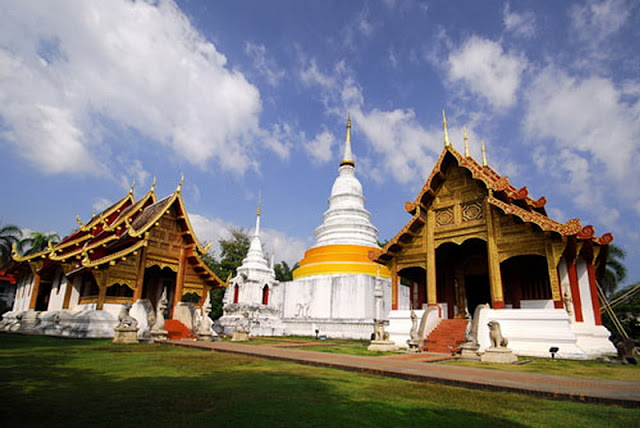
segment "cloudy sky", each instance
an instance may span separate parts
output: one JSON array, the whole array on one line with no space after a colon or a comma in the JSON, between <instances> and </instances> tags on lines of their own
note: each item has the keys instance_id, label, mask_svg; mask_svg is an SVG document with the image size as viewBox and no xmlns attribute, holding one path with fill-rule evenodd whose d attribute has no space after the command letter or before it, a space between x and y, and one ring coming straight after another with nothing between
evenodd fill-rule
<instances>
[{"instance_id":1,"label":"cloudy sky","mask_svg":"<svg viewBox=\"0 0 640 428\"><path fill-rule=\"evenodd\" d=\"M4 183L0 222L66 235L76 226L75 215L87 220L92 213L123 197L135 179L137 197L145 193L156 175L159 197L172 192L185 173L184 198L201 240L216 240L232 227L252 228L259 191L263 193L264 242L277 259L295 262L313 242L313 231L320 223L341 156L347 112L351 112L356 167L381 240L392 238L408 219L402 203L414 199L442 149L441 109L446 108L453 145L462 150L462 126L468 127L473 156L479 159L479 141L486 140L489 163L517 187L528 186L531 197L546 196L549 215L562 222L575 217L595 226L597 236L610 231L628 254L629 282L640 280L640 7L635 1L365 1L177 1L0 1L0 179Z\"/></svg>"}]
</instances>

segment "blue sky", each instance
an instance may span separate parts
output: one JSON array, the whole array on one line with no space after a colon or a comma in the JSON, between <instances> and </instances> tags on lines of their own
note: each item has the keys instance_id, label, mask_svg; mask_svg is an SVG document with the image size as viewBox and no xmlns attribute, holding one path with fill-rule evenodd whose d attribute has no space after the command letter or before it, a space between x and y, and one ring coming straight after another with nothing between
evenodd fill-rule
<instances>
[{"instance_id":1,"label":"blue sky","mask_svg":"<svg viewBox=\"0 0 640 428\"><path fill-rule=\"evenodd\" d=\"M121 198L136 179L136 195L144 195L156 175L158 196L172 192L185 173L184 198L201 239L217 241L230 227L253 227L258 194L262 189L264 242L278 260L296 261L313 242L313 231L320 223L341 156L347 112L351 113L357 172L381 240L392 238L408 219L402 203L413 200L442 149L441 109L446 108L453 145L462 150L462 127L467 125L473 157L480 158L479 141L486 140L489 163L517 187L527 186L532 197L546 196L549 216L561 221L576 218L595 226L597 235L612 231L618 244L628 251L629 282L640 280L640 64L640 7L636 2L619 0L577 2L537 1L288 1L180 2L1 1L0 11L0 179L5 183L0 221L32 230L55 231L64 236L75 227L75 215L87 220L93 211Z\"/></svg>"}]
</instances>

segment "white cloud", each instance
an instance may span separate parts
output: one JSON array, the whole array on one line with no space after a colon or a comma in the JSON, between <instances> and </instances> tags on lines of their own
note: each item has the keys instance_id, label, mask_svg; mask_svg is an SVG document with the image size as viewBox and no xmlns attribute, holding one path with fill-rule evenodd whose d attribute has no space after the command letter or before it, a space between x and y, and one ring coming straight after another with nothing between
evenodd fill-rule
<instances>
[{"instance_id":1,"label":"white cloud","mask_svg":"<svg viewBox=\"0 0 640 428\"><path fill-rule=\"evenodd\" d=\"M629 7L626 1L622 0L613 0L593 1L593 0L581 5L574 5L570 10L570 17L573 34L595 46L616 32L624 25L630 14Z\"/></svg>"},{"instance_id":2,"label":"white cloud","mask_svg":"<svg viewBox=\"0 0 640 428\"><path fill-rule=\"evenodd\" d=\"M305 242L299 239L288 236L284 233L273 229L263 228L261 231L261 240L266 251L270 254L274 254L276 262L284 260L291 266L301 259L307 246ZM211 218L197 214L190 213L189 218L198 238L202 242L212 242L212 251L216 256L220 256L219 239L229 239L231 236L230 230L242 229L233 223L217 218ZM253 228L244 230L253 234Z\"/></svg>"},{"instance_id":3,"label":"white cloud","mask_svg":"<svg viewBox=\"0 0 640 428\"><path fill-rule=\"evenodd\" d=\"M102 211L112 205L113 203L112 201L106 198L102 197L97 197L99 198L95 198L92 207L93 210L98 213Z\"/></svg>"},{"instance_id":4,"label":"white cloud","mask_svg":"<svg viewBox=\"0 0 640 428\"><path fill-rule=\"evenodd\" d=\"M532 37L535 33L535 15L531 12L518 13L511 11L510 3L506 2L504 6L503 13L503 20L506 31L518 36L528 38Z\"/></svg>"},{"instance_id":5,"label":"white cloud","mask_svg":"<svg viewBox=\"0 0 640 428\"><path fill-rule=\"evenodd\" d=\"M310 86L313 85L317 85L327 89L335 87L336 81L330 75L322 73L318 68L317 64L315 59L312 59L309 64L305 68L300 71L300 77L303 83Z\"/></svg>"},{"instance_id":6,"label":"white cloud","mask_svg":"<svg viewBox=\"0 0 640 428\"><path fill-rule=\"evenodd\" d=\"M263 144L268 148L278 155L281 159L285 160L289 158L291 149L297 139L304 139L304 134L298 131L294 130L292 126L287 123L280 124L274 124L270 132L263 132Z\"/></svg>"},{"instance_id":7,"label":"white cloud","mask_svg":"<svg viewBox=\"0 0 640 428\"><path fill-rule=\"evenodd\" d=\"M272 86L277 86L285 75L285 71L278 66L273 58L267 56L267 51L264 45L247 42L245 45L245 52L253 61L254 68L259 72L261 76L265 78L268 84Z\"/></svg>"},{"instance_id":8,"label":"white cloud","mask_svg":"<svg viewBox=\"0 0 640 428\"><path fill-rule=\"evenodd\" d=\"M313 161L320 163L328 162L332 157L332 148L335 142L335 136L330 132L324 129L324 131L316 135L314 139L305 143L304 145L305 149L311 157Z\"/></svg>"},{"instance_id":9,"label":"white cloud","mask_svg":"<svg viewBox=\"0 0 640 428\"><path fill-rule=\"evenodd\" d=\"M611 80L599 77L576 78L557 68L550 66L539 73L527 92L527 103L524 127L526 134L538 144L537 162L557 177L565 177L558 183L573 195L573 200L581 208L595 213L604 224L611 227L621 214L614 206L631 207L640 197L640 175L633 172L640 161L640 98L637 93L626 93L624 88L632 88L636 85L627 85L622 89L615 86Z\"/></svg>"},{"instance_id":10,"label":"white cloud","mask_svg":"<svg viewBox=\"0 0 640 428\"><path fill-rule=\"evenodd\" d=\"M0 32L0 115L6 128L3 137L14 144L19 153L44 171L49 173L106 171L105 151L96 148L101 142L100 126L104 118L123 127L132 128L153 140L171 148L176 154L203 168L212 159L223 168L241 173L256 166L251 149L259 132L258 121L261 105L259 91L240 73L228 68L225 57L196 30L173 2L162 0L156 3L140 2L65 1L44 3L35 1L7 2L0 6L3 22Z\"/></svg>"},{"instance_id":11,"label":"white cloud","mask_svg":"<svg viewBox=\"0 0 640 428\"><path fill-rule=\"evenodd\" d=\"M516 101L516 93L520 85L521 75L526 67L526 59L506 53L499 43L473 35L461 47L450 54L448 60L448 78L450 82L457 82L462 81L473 94L483 97L495 108L499 109L512 106Z\"/></svg>"}]
</instances>

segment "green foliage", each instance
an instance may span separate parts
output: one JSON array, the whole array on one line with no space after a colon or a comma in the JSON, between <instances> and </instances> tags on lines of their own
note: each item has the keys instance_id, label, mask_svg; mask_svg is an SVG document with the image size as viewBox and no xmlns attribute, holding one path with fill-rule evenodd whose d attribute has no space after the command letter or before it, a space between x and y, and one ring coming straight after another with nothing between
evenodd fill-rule
<instances>
[{"instance_id":1,"label":"green foliage","mask_svg":"<svg viewBox=\"0 0 640 428\"><path fill-rule=\"evenodd\" d=\"M293 267L294 268L290 268L286 261L283 261L274 265L274 269L275 275L277 280L281 282L290 281L293 279L293 271L299 267L299 263L297 261Z\"/></svg>"},{"instance_id":2,"label":"green foliage","mask_svg":"<svg viewBox=\"0 0 640 428\"><path fill-rule=\"evenodd\" d=\"M618 304L613 307L613 311L628 335L634 340L636 344L640 344L640 292L636 292L635 294L631 294ZM612 340L616 343L622 339L609 315L605 310L602 317L603 323L612 334ZM609 300L612 301L623 295L639 284L635 283L615 293Z\"/></svg>"},{"instance_id":3,"label":"green foliage","mask_svg":"<svg viewBox=\"0 0 640 428\"><path fill-rule=\"evenodd\" d=\"M21 231L17 226L13 225L5 225L0 227L0 270L8 265L12 258L12 249L13 243L17 245L20 243Z\"/></svg>"},{"instance_id":4,"label":"green foliage","mask_svg":"<svg viewBox=\"0 0 640 428\"><path fill-rule=\"evenodd\" d=\"M298 427L313 426L352 427L357 426L563 426L636 426L640 416L640 409L636 409L543 399L527 395L468 389L382 377L245 356L186 349L157 344L135 345L118 345L102 340L77 340L47 337L0 334L0 409L4 426L258 426Z\"/></svg>"},{"instance_id":5,"label":"green foliage","mask_svg":"<svg viewBox=\"0 0 640 428\"><path fill-rule=\"evenodd\" d=\"M613 294L619 285L626 279L627 271L622 261L626 258L626 254L624 250L614 244L609 244L606 262L606 267L602 275L598 280L601 287L606 296L609 297Z\"/></svg>"},{"instance_id":6,"label":"green foliage","mask_svg":"<svg viewBox=\"0 0 640 428\"><path fill-rule=\"evenodd\" d=\"M22 239L20 242L20 247L23 252L23 255L29 255L37 253L44 250L48 247L49 241L53 245L58 243L61 239L57 233L45 233L36 231L31 233L28 238Z\"/></svg>"}]
</instances>

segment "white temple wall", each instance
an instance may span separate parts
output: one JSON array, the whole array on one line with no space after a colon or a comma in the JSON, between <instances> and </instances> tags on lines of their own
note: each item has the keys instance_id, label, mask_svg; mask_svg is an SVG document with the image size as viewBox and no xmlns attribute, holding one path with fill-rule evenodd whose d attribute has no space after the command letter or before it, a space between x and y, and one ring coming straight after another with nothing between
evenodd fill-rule
<instances>
[{"instance_id":1,"label":"white temple wall","mask_svg":"<svg viewBox=\"0 0 640 428\"><path fill-rule=\"evenodd\" d=\"M595 326L595 320L593 310L592 300L587 267L587 263L582 257L578 257L576 264L577 275L582 308L583 319L585 325Z\"/></svg>"},{"instance_id":2,"label":"white temple wall","mask_svg":"<svg viewBox=\"0 0 640 428\"><path fill-rule=\"evenodd\" d=\"M55 274L49 298L48 311L62 309L63 305L65 292L68 285L67 277L60 271Z\"/></svg>"},{"instance_id":3,"label":"white temple wall","mask_svg":"<svg viewBox=\"0 0 640 428\"><path fill-rule=\"evenodd\" d=\"M80 292L82 279L80 275L74 277L72 283L70 284L72 287L69 305L69 309L73 310L77 308L79 302L80 296Z\"/></svg>"},{"instance_id":4,"label":"white temple wall","mask_svg":"<svg viewBox=\"0 0 640 428\"><path fill-rule=\"evenodd\" d=\"M411 289L409 285L398 284L398 310L410 310L410 297Z\"/></svg>"}]
</instances>

